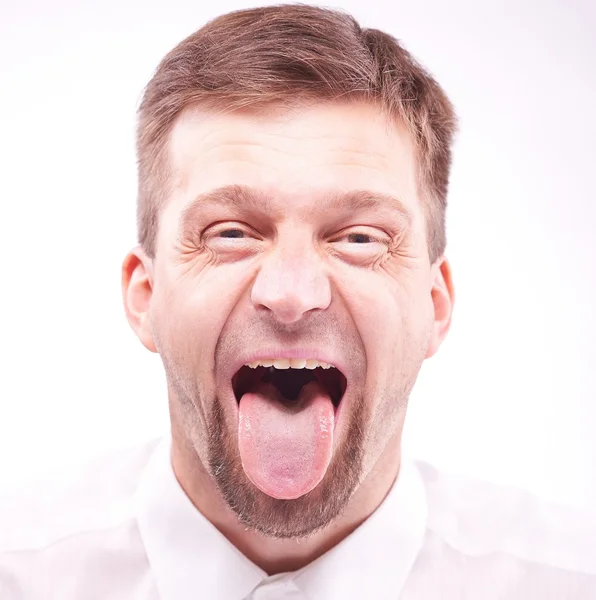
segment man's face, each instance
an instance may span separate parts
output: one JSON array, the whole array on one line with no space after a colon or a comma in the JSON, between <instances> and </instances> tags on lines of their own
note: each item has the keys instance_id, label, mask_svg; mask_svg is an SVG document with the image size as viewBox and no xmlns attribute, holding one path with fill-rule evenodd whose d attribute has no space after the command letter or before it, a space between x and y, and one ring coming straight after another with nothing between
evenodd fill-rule
<instances>
[{"instance_id":1,"label":"man's face","mask_svg":"<svg viewBox=\"0 0 596 600\"><path fill-rule=\"evenodd\" d=\"M325 526L336 517L385 453L397 453L408 396L424 359L437 349L433 284L436 273L429 263L424 216L417 190L414 151L409 135L372 105L360 103L323 103L287 112L259 111L215 115L188 109L177 122L171 135L170 152L174 190L160 217L156 257L153 263L149 315L151 335L166 370L173 423L184 424L174 434L174 443L193 448L194 457L213 478L227 503L247 526L276 537L302 537ZM332 368L271 369L267 360L289 356L334 364ZM249 362L266 363L258 367L242 366Z\"/></svg>"}]
</instances>

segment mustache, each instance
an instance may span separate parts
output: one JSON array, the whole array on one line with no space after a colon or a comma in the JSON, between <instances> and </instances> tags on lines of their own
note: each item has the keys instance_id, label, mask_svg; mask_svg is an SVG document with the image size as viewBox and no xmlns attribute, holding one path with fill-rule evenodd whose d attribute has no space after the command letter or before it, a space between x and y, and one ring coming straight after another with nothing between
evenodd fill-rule
<instances>
[{"instance_id":1,"label":"mustache","mask_svg":"<svg viewBox=\"0 0 596 600\"><path fill-rule=\"evenodd\" d=\"M280 322L268 311L230 320L223 328L215 349L216 360L221 357L225 362L239 353L248 349L275 346L290 346L323 347L353 359L356 363L362 360L364 355L362 340L351 320L333 315L326 311L311 312L295 323L288 324Z\"/></svg>"},{"instance_id":2,"label":"mustache","mask_svg":"<svg viewBox=\"0 0 596 600\"><path fill-rule=\"evenodd\" d=\"M258 314L242 320L242 328L225 326L220 339L231 337L247 340L251 340L251 345L266 345L277 344L281 345L304 344L315 344L319 342L331 343L335 342L339 346L346 341L342 333L346 331L345 324L338 319L319 313L305 316L297 322L288 324L279 322L270 312L266 314Z\"/></svg>"}]
</instances>

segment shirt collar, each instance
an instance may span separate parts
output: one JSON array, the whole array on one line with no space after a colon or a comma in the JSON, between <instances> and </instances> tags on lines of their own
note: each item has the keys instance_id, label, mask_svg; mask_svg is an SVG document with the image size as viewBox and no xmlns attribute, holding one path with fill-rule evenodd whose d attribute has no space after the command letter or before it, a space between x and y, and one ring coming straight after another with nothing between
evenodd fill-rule
<instances>
[{"instance_id":1,"label":"shirt collar","mask_svg":"<svg viewBox=\"0 0 596 600\"><path fill-rule=\"evenodd\" d=\"M178 483L171 464L171 437L165 436L156 448L142 476L135 496L136 514L140 532L160 596L164 600L195 600L199 596L217 600L242 600L258 585L271 578L242 554L195 508ZM357 529L334 548L309 565L287 577L312 600L328 600L370 597L380 600L397 597L422 545L426 524L426 497L421 477L412 461L403 456L396 482L379 508Z\"/></svg>"},{"instance_id":2,"label":"shirt collar","mask_svg":"<svg viewBox=\"0 0 596 600\"><path fill-rule=\"evenodd\" d=\"M324 555L296 574L295 583L310 600L343 600L347 598L374 598L378 600L395 599L399 594L422 547L426 529L427 509L426 494L422 478L412 459L403 453L397 479L383 502L377 509L359 528Z\"/></svg>"},{"instance_id":3,"label":"shirt collar","mask_svg":"<svg viewBox=\"0 0 596 600\"><path fill-rule=\"evenodd\" d=\"M138 525L160 596L164 600L196 600L199 596L216 600L242 600L268 575L242 555L194 506L181 487L175 476L171 462L171 438L167 435L156 448L139 483L135 500Z\"/></svg>"}]
</instances>

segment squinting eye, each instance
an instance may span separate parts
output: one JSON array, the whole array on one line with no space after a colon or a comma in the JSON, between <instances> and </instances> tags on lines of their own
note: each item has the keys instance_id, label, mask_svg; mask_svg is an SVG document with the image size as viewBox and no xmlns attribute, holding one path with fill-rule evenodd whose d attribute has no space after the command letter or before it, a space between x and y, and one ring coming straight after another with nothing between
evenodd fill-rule
<instances>
[{"instance_id":1,"label":"squinting eye","mask_svg":"<svg viewBox=\"0 0 596 600\"><path fill-rule=\"evenodd\" d=\"M347 236L349 242L359 244L364 244L376 241L372 236L366 234L360 233L352 233Z\"/></svg>"},{"instance_id":2,"label":"squinting eye","mask_svg":"<svg viewBox=\"0 0 596 600\"><path fill-rule=\"evenodd\" d=\"M346 242L351 245L369 245L380 242L385 243L382 237L371 233L357 232L347 232L335 241L341 242L340 241Z\"/></svg>"},{"instance_id":3,"label":"squinting eye","mask_svg":"<svg viewBox=\"0 0 596 600\"><path fill-rule=\"evenodd\" d=\"M218 237L229 238L239 238L243 237L245 232L239 229L227 229L219 232Z\"/></svg>"}]
</instances>

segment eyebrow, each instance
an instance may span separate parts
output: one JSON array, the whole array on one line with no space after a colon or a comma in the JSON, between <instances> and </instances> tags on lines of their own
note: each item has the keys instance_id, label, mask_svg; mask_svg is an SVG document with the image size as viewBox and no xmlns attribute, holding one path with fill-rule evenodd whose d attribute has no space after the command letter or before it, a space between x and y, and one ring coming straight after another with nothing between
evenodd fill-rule
<instances>
[{"instance_id":1,"label":"eyebrow","mask_svg":"<svg viewBox=\"0 0 596 600\"><path fill-rule=\"evenodd\" d=\"M263 191L245 185L227 185L199 194L182 210L179 221L179 231L183 231L191 225L200 211L206 204L226 206L241 210L246 210L280 219L283 214L283 208L274 205L273 198ZM365 190L354 190L347 192L334 192L321 199L317 204L317 210L324 212L328 211L347 210L351 212L358 212L381 208L385 212L393 213L408 226L412 224L413 215L403 202L396 197L386 194Z\"/></svg>"}]
</instances>

